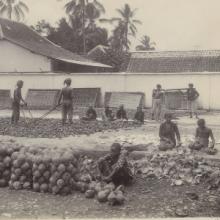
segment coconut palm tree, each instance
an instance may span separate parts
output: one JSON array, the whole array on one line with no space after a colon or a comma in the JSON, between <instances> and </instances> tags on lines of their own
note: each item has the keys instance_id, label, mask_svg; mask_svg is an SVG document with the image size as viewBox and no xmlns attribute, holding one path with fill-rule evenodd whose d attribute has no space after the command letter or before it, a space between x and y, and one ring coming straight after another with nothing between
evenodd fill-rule
<instances>
[{"instance_id":1,"label":"coconut palm tree","mask_svg":"<svg viewBox=\"0 0 220 220\"><path fill-rule=\"evenodd\" d=\"M129 35L133 36L134 38L136 35L137 29L135 25L136 24L142 24L141 21L133 19L137 10L137 9L132 10L128 4L124 4L126 5L124 7L120 9L116 9L116 10L121 16L121 18L115 17L110 20L111 23L117 22L118 23L117 28L120 28L121 36L121 41L124 42L124 45L127 51L129 49L128 36ZM106 19L105 21L107 21Z\"/></svg>"},{"instance_id":2,"label":"coconut palm tree","mask_svg":"<svg viewBox=\"0 0 220 220\"><path fill-rule=\"evenodd\" d=\"M156 48L151 45L156 45L156 43L152 42L150 44L150 36L149 38L147 35L143 36L140 42L143 44L141 45L136 46L136 51L141 51L156 50L154 49Z\"/></svg>"},{"instance_id":3,"label":"coconut palm tree","mask_svg":"<svg viewBox=\"0 0 220 220\"><path fill-rule=\"evenodd\" d=\"M6 12L9 19L12 19L12 14L14 14L18 22L21 18L24 19L25 17L25 13L24 15L23 9L27 12L29 12L29 10L27 6L23 2L16 0L0 0L0 16L3 16Z\"/></svg>"}]
</instances>

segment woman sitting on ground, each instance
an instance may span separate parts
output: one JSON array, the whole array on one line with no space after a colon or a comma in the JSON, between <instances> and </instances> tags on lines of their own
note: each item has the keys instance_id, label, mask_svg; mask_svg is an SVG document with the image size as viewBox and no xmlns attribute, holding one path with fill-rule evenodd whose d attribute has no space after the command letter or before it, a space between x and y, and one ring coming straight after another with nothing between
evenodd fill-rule
<instances>
[{"instance_id":1,"label":"woman sitting on ground","mask_svg":"<svg viewBox=\"0 0 220 220\"><path fill-rule=\"evenodd\" d=\"M121 119L123 119L128 120L128 119L126 115L126 110L125 112L124 107L125 106L121 105L120 104L119 109L116 114L116 118L120 120Z\"/></svg>"},{"instance_id":2,"label":"woman sitting on ground","mask_svg":"<svg viewBox=\"0 0 220 220\"><path fill-rule=\"evenodd\" d=\"M135 113L134 120L135 123L142 124L144 123L144 112L143 112L141 107L137 107L137 112Z\"/></svg>"},{"instance_id":3,"label":"woman sitting on ground","mask_svg":"<svg viewBox=\"0 0 220 220\"><path fill-rule=\"evenodd\" d=\"M104 176L104 181L108 183L112 182L116 185L123 185L129 183L133 178L129 165L126 159L126 155L121 152L121 145L117 143L113 143L111 147L111 153L110 153L103 157L98 160L98 166L99 170L98 177Z\"/></svg>"},{"instance_id":4,"label":"woman sitting on ground","mask_svg":"<svg viewBox=\"0 0 220 220\"><path fill-rule=\"evenodd\" d=\"M163 150L172 149L176 146L179 146L180 144L180 134L177 126L175 123L171 122L172 118L172 114L170 113L166 113L165 115L165 119L166 121L162 124L161 124L159 132L159 137L161 138L160 143L159 149L165 151ZM176 144L175 134L177 137L177 142Z\"/></svg>"},{"instance_id":5,"label":"woman sitting on ground","mask_svg":"<svg viewBox=\"0 0 220 220\"><path fill-rule=\"evenodd\" d=\"M198 127L196 130L196 134L195 136L196 142L188 146L192 150L200 150L202 148L208 148L209 146L209 137L211 137L212 141L210 148L214 148L215 144L215 140L211 129L205 126L205 121L204 119L200 119L197 121Z\"/></svg>"},{"instance_id":6,"label":"woman sitting on ground","mask_svg":"<svg viewBox=\"0 0 220 220\"><path fill-rule=\"evenodd\" d=\"M90 105L86 113L86 117L82 117L82 120L89 121L96 120L97 116L96 112L92 105Z\"/></svg>"}]
</instances>

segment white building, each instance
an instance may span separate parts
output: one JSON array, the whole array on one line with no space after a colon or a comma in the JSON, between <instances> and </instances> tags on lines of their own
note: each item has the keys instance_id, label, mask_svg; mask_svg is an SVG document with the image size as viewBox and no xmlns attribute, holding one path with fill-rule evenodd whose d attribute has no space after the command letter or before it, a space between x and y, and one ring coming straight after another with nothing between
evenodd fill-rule
<instances>
[{"instance_id":1,"label":"white building","mask_svg":"<svg viewBox=\"0 0 220 220\"><path fill-rule=\"evenodd\" d=\"M49 71L76 72L96 72L97 67L105 67L109 68L109 66L86 59L62 48L54 44L45 38L29 27L22 23L14 21L8 19L0 18L0 72L45 72Z\"/></svg>"}]
</instances>

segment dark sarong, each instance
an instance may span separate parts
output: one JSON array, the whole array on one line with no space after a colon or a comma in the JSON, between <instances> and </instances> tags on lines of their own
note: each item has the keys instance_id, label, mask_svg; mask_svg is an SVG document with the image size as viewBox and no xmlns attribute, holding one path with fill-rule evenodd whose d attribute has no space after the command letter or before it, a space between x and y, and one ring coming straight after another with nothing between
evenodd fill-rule
<instances>
[{"instance_id":1,"label":"dark sarong","mask_svg":"<svg viewBox=\"0 0 220 220\"><path fill-rule=\"evenodd\" d=\"M20 118L20 103L19 103L15 101L13 101L12 104L12 112L13 110L12 114L11 121L13 124L14 122L17 123Z\"/></svg>"}]
</instances>

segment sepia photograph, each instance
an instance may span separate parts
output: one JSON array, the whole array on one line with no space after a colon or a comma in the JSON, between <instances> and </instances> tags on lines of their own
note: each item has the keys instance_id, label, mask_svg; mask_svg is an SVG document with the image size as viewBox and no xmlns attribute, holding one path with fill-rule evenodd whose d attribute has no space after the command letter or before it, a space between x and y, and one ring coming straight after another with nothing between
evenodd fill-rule
<instances>
[{"instance_id":1,"label":"sepia photograph","mask_svg":"<svg viewBox=\"0 0 220 220\"><path fill-rule=\"evenodd\" d=\"M0 219L112 219L213 218L218 219L220 215L220 45L220 0L20 0L0 0Z\"/></svg>"}]
</instances>

